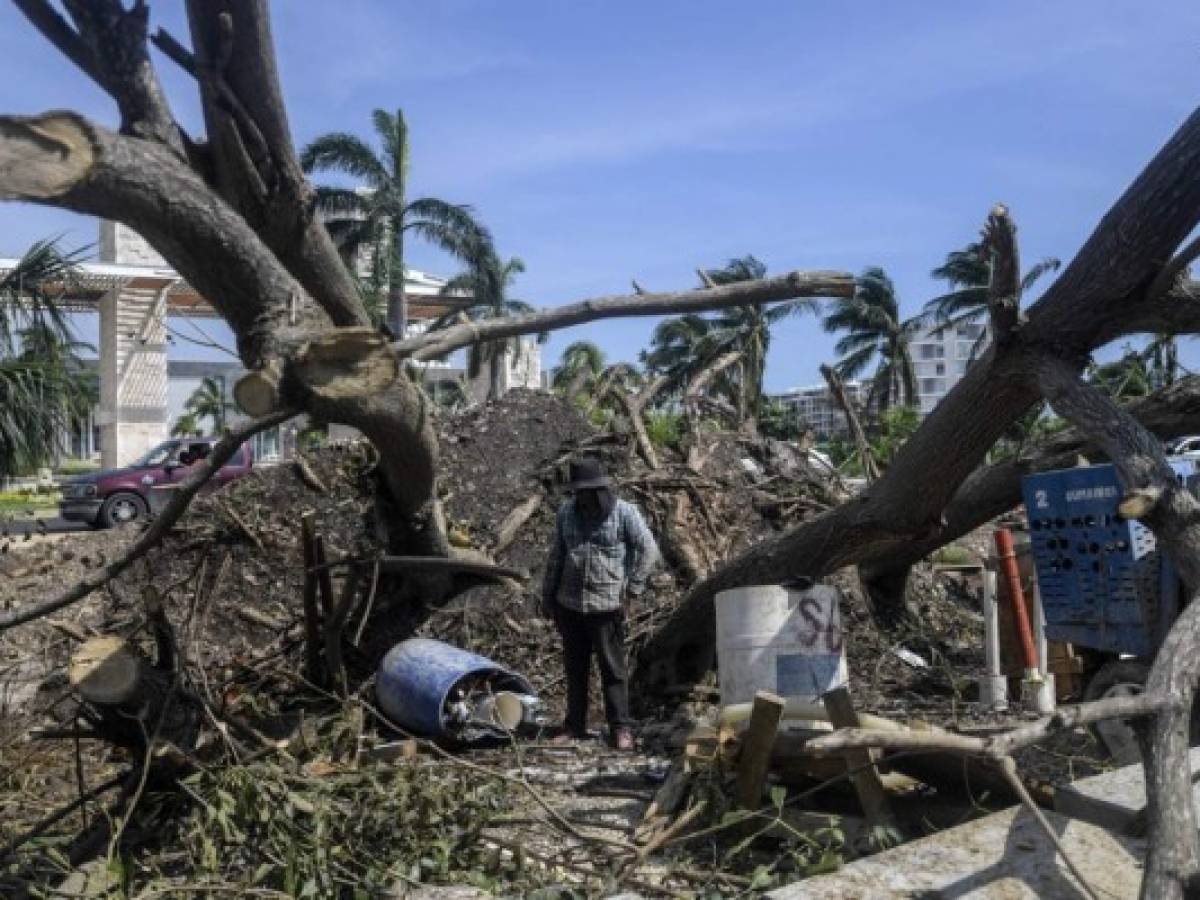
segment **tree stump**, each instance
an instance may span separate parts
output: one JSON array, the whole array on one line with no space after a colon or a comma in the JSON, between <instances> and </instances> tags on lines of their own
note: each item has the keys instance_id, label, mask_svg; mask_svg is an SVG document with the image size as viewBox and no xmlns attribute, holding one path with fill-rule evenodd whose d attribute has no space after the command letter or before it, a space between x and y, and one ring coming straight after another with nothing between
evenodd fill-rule
<instances>
[{"instance_id":1,"label":"tree stump","mask_svg":"<svg viewBox=\"0 0 1200 900\"><path fill-rule=\"evenodd\" d=\"M155 735L184 749L191 749L196 739L200 716L197 701L180 690L173 672L155 667L131 644L121 636L105 635L88 640L75 651L69 663L68 678L72 688L93 714L97 733L117 745L142 752Z\"/></svg>"}]
</instances>

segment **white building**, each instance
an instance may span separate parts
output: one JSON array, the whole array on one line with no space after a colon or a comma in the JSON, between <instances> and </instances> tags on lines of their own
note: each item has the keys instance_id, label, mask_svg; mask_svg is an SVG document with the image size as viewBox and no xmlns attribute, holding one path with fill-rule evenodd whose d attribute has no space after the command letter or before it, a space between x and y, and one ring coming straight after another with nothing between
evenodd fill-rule
<instances>
[{"instance_id":1,"label":"white building","mask_svg":"<svg viewBox=\"0 0 1200 900\"><path fill-rule=\"evenodd\" d=\"M964 324L941 329L930 328L920 331L909 343L916 376L919 409L922 416L927 415L965 374L968 365L973 358L978 356L986 345L985 328L984 324Z\"/></svg>"},{"instance_id":2,"label":"white building","mask_svg":"<svg viewBox=\"0 0 1200 900\"><path fill-rule=\"evenodd\" d=\"M814 435L820 439L847 437L849 431L844 414L832 396L827 384L822 384L798 387L770 397L795 413L812 428ZM858 381L847 381L844 386L849 402L862 406L864 398L863 386Z\"/></svg>"},{"instance_id":3,"label":"white building","mask_svg":"<svg viewBox=\"0 0 1200 900\"><path fill-rule=\"evenodd\" d=\"M118 467L137 459L166 438L182 410L182 404L206 374L218 377L228 393L242 370L235 362L168 361L168 316L186 316L193 319L216 318L216 312L135 232L120 223L100 222L99 262L80 264L77 278L64 287L58 304L69 313L98 312L100 403L77 433L64 440L64 451L84 459L98 454L104 468ZM439 296L445 279L412 270L406 272L413 332L422 330L432 319L470 302L470 298L451 298ZM540 349L530 340L510 359L506 356L504 387L541 386ZM294 422L258 436L255 443L260 460L287 454L288 436L296 431ZM422 364L440 381L460 378L462 373L448 362ZM0 258L0 272L13 268L19 260Z\"/></svg>"}]
</instances>

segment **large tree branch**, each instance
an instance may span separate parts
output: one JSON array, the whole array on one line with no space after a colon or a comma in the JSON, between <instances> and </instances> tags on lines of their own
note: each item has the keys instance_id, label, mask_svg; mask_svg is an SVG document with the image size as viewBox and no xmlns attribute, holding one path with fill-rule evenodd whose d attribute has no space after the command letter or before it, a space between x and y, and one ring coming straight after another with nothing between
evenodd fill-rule
<instances>
[{"instance_id":1,"label":"large tree branch","mask_svg":"<svg viewBox=\"0 0 1200 900\"><path fill-rule=\"evenodd\" d=\"M0 632L46 616L75 603L117 576L159 543L186 511L194 498L217 471L228 462L243 444L257 433L286 421L296 413L292 410L282 410L268 416L252 420L228 433L214 445L211 454L195 468L179 486L164 509L154 519L143 534L110 563L90 573L77 583L50 600L14 612L0 618Z\"/></svg>"},{"instance_id":2,"label":"large tree branch","mask_svg":"<svg viewBox=\"0 0 1200 900\"><path fill-rule=\"evenodd\" d=\"M642 316L708 311L736 305L761 304L804 297L852 297L854 278L849 273L823 272L794 272L773 278L681 292L651 293L595 298L531 314L456 325L397 342L393 346L401 355L418 360L437 358L474 344L551 331L608 318Z\"/></svg>"},{"instance_id":3,"label":"large tree branch","mask_svg":"<svg viewBox=\"0 0 1200 900\"><path fill-rule=\"evenodd\" d=\"M944 525L934 534L922 540L909 541L885 553L868 556L860 563L869 579L888 572L903 571L941 546L970 532L1022 503L1021 479L1028 474L1073 466L1081 454L1093 459L1104 454L1095 443L1073 428L1027 450L1018 458L1005 460L977 469L961 485L944 512ZM1126 408L1144 427L1163 440L1200 432L1200 376L1189 376L1148 396L1131 402Z\"/></svg>"},{"instance_id":4,"label":"large tree branch","mask_svg":"<svg viewBox=\"0 0 1200 900\"><path fill-rule=\"evenodd\" d=\"M1146 333L1151 334L1200 334L1200 281L1177 281L1171 290L1158 294L1130 311L1128 317L1113 325L1111 335L1105 334L1110 340L1130 334Z\"/></svg>"},{"instance_id":5,"label":"large tree branch","mask_svg":"<svg viewBox=\"0 0 1200 900\"><path fill-rule=\"evenodd\" d=\"M0 198L27 200L125 222L145 237L171 261L183 277L212 304L238 335L239 356L250 367L258 366L292 340L297 340L306 332L291 321L291 309L304 290L276 260L241 216L224 204L190 168L160 144L109 132L72 113L55 112L36 117L0 117Z\"/></svg>"},{"instance_id":6,"label":"large tree branch","mask_svg":"<svg viewBox=\"0 0 1200 900\"><path fill-rule=\"evenodd\" d=\"M1125 493L1121 506L1122 514L1144 520L1166 546L1190 594L1200 588L1200 527L1200 503L1176 478L1159 440L1100 389L1082 382L1071 368L1055 360L1044 360L1037 371L1046 397L1057 414L1071 422L1113 461Z\"/></svg>"},{"instance_id":7,"label":"large tree branch","mask_svg":"<svg viewBox=\"0 0 1200 900\"><path fill-rule=\"evenodd\" d=\"M936 539L943 533L945 511L954 494L1008 427L1041 398L1034 371L1042 356L1058 359L1080 372L1094 348L1123 333L1145 300L1146 288L1200 220L1200 110L1193 113L1104 217L1076 257L1032 309L1016 340L1004 347L993 344L923 422L881 478L854 499L740 555L691 589L675 612L645 646L638 678L676 684L704 673L714 662L713 596L726 588L828 574L840 567L892 555L908 544Z\"/></svg>"},{"instance_id":8,"label":"large tree branch","mask_svg":"<svg viewBox=\"0 0 1200 900\"><path fill-rule=\"evenodd\" d=\"M370 322L354 283L325 228L315 214L315 196L298 163L283 100L270 25L269 9L265 0L187 0L187 10L195 52L190 69L199 81L205 119L214 158L214 184L228 203L240 212L337 326L367 326ZM184 60L177 41L171 58Z\"/></svg>"},{"instance_id":9,"label":"large tree branch","mask_svg":"<svg viewBox=\"0 0 1200 900\"><path fill-rule=\"evenodd\" d=\"M144 0L136 0L128 11L122 0L64 0L64 5L75 23L80 39L90 49L101 84L116 100L122 116L122 132L161 142L182 159L185 155L184 140L149 57L147 45L149 9Z\"/></svg>"},{"instance_id":10,"label":"large tree branch","mask_svg":"<svg viewBox=\"0 0 1200 900\"><path fill-rule=\"evenodd\" d=\"M1164 266L1147 291L1148 298L1152 300L1174 288L1191 265L1200 255L1200 235L1197 235L1188 245L1177 253L1168 264Z\"/></svg>"}]
</instances>

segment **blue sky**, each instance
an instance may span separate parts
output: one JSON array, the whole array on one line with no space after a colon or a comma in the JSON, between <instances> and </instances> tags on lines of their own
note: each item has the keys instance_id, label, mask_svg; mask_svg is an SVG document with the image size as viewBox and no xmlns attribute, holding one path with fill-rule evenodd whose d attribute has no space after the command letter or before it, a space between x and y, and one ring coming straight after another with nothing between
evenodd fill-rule
<instances>
[{"instance_id":1,"label":"blue sky","mask_svg":"<svg viewBox=\"0 0 1200 900\"><path fill-rule=\"evenodd\" d=\"M1026 263L1049 254L1069 259L1110 204L1194 106L1200 65L1200 4L1183 0L1124 2L799 2L482 0L276 2L275 29L286 96L298 144L328 129L368 133L370 109L403 107L413 135L413 191L472 204L492 229L503 253L523 257L528 268L515 293L540 306L555 305L596 295L627 292L632 277L652 291L694 285L694 269L753 252L772 269L885 267L898 284L905 312L915 312L938 289L927 274L947 252L974 238L992 202L1005 201L1017 219ZM108 100L57 56L9 4L0 5L0 110L19 113L69 106L112 124L116 116ZM811 318L788 321L776 334L766 374L771 390L817 380L817 365L832 358L832 339ZM65 230L71 243L94 241L95 224L58 211L0 204L0 255L17 255L36 238ZM566 343L584 336L601 344L613 359L632 358L647 343L653 319L589 325L556 334L546 350L551 362ZM198 120L194 88L158 57L176 112L188 124ZM153 20L186 37L177 0L151 0ZM428 248L416 247L409 264L446 273L454 264ZM1200 363L1200 353L1187 346L1184 360Z\"/></svg>"}]
</instances>

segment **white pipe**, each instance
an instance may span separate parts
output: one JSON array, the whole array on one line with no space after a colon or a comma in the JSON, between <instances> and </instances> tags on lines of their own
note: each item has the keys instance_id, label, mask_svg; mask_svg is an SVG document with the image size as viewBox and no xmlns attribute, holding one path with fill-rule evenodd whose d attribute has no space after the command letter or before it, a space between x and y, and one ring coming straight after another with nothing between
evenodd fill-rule
<instances>
[{"instance_id":1,"label":"white pipe","mask_svg":"<svg viewBox=\"0 0 1200 900\"><path fill-rule=\"evenodd\" d=\"M1045 632L1045 616L1036 575L1032 581L1031 599L1032 611L1032 624L1041 680L1037 685L1033 686L1035 707L1039 713L1046 714L1052 713L1056 706L1054 678L1048 671L1048 644Z\"/></svg>"},{"instance_id":2,"label":"white pipe","mask_svg":"<svg viewBox=\"0 0 1200 900\"><path fill-rule=\"evenodd\" d=\"M984 705L995 710L1003 710L1008 708L1007 683L1002 666L999 630L999 610L997 584L997 574L994 568L990 565L984 568L982 579L983 594L982 600L985 629L985 643L986 673L980 684L980 699Z\"/></svg>"}]
</instances>

